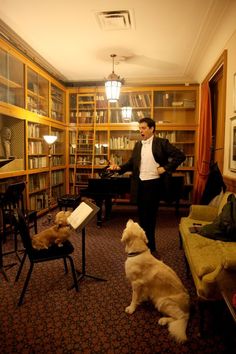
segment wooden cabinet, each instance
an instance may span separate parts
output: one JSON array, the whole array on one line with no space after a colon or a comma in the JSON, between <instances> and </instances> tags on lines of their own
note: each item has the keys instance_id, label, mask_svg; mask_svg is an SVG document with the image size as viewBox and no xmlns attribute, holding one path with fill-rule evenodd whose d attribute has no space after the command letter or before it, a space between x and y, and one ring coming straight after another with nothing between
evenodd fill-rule
<instances>
[{"instance_id":1,"label":"wooden cabinet","mask_svg":"<svg viewBox=\"0 0 236 354\"><path fill-rule=\"evenodd\" d=\"M154 118L158 124L189 125L196 124L196 116L195 112L196 106L196 91L190 88L183 86L185 87L177 89L176 87L168 88L167 86L166 90L154 91Z\"/></svg>"},{"instance_id":2,"label":"wooden cabinet","mask_svg":"<svg viewBox=\"0 0 236 354\"><path fill-rule=\"evenodd\" d=\"M49 134L49 127L45 124L36 123L28 121L28 168L29 170L45 168L48 167L47 156L48 154L46 142L44 141L43 136Z\"/></svg>"},{"instance_id":3,"label":"wooden cabinet","mask_svg":"<svg viewBox=\"0 0 236 354\"><path fill-rule=\"evenodd\" d=\"M137 130L138 128L137 126L133 127L128 127L128 125L124 126L125 130L121 130L121 127L119 130L114 128L113 126L111 130L110 129L109 151L109 159L112 163L120 165L126 162L130 156L135 144L138 139L139 141L139 134ZM134 130L131 129L133 128Z\"/></svg>"},{"instance_id":4,"label":"wooden cabinet","mask_svg":"<svg viewBox=\"0 0 236 354\"><path fill-rule=\"evenodd\" d=\"M0 114L0 160L6 159L10 159L11 161L0 169L0 177L8 174L12 174L12 171L18 172L25 169L25 159L26 155L25 146L24 141L25 143L25 121L21 119L17 119L17 118L6 115Z\"/></svg>"},{"instance_id":5,"label":"wooden cabinet","mask_svg":"<svg viewBox=\"0 0 236 354\"><path fill-rule=\"evenodd\" d=\"M122 115L122 107L126 107L128 106L132 107L132 116L130 122L138 122L140 118L147 117L151 117L152 113L152 91L148 90L134 90L135 91L125 92L121 93L119 101L116 103L111 103L109 106L110 120L109 120L111 124L122 123L127 123L126 119Z\"/></svg>"},{"instance_id":6,"label":"wooden cabinet","mask_svg":"<svg viewBox=\"0 0 236 354\"><path fill-rule=\"evenodd\" d=\"M57 198L66 192L66 164L68 150L66 144L67 140L66 115L66 89L62 84L58 82L44 71L5 42L0 39L0 130L1 134L0 143L0 160L8 159L11 161L0 169L0 190L4 191L8 184L24 180L26 183L26 200L27 208L32 209L36 209L39 213L44 212L48 209L49 181L50 172L49 163L49 152L48 147L43 138L44 135L52 134L57 135L58 139L52 147L52 167L51 169L52 191L53 202L56 206Z\"/></svg>"},{"instance_id":7,"label":"wooden cabinet","mask_svg":"<svg viewBox=\"0 0 236 354\"><path fill-rule=\"evenodd\" d=\"M51 113L50 117L55 120L61 122L65 122L65 92L55 85L56 84L51 84Z\"/></svg>"},{"instance_id":8,"label":"wooden cabinet","mask_svg":"<svg viewBox=\"0 0 236 354\"><path fill-rule=\"evenodd\" d=\"M0 48L0 101L8 103L23 108L25 103L24 96L24 66L22 62L10 54L6 51Z\"/></svg>"},{"instance_id":9,"label":"wooden cabinet","mask_svg":"<svg viewBox=\"0 0 236 354\"><path fill-rule=\"evenodd\" d=\"M53 135L57 136L57 140L56 141L52 146L52 152L51 150L52 156L52 165L53 167L58 166L64 166L65 164L65 160L66 150L65 146L66 138L66 133L65 128L53 127L51 127L50 132L51 135Z\"/></svg>"},{"instance_id":10,"label":"wooden cabinet","mask_svg":"<svg viewBox=\"0 0 236 354\"><path fill-rule=\"evenodd\" d=\"M186 159L178 168L176 173L183 174L185 183L184 194L185 198L191 201L192 197L191 195L193 189L195 165L196 161L197 134L198 128L198 85L192 86L169 86L164 87L159 90L154 90L153 101L154 99L153 112L153 117L156 122L156 134L161 137L166 138L174 145L185 153Z\"/></svg>"},{"instance_id":11,"label":"wooden cabinet","mask_svg":"<svg viewBox=\"0 0 236 354\"><path fill-rule=\"evenodd\" d=\"M35 71L28 67L27 70L27 108L28 110L41 115L44 116L49 116L49 81Z\"/></svg>"},{"instance_id":12,"label":"wooden cabinet","mask_svg":"<svg viewBox=\"0 0 236 354\"><path fill-rule=\"evenodd\" d=\"M186 160L178 168L176 173L184 175L185 185L185 197L190 200L194 181L194 173L195 169L198 122L198 85L181 85L171 86L166 86L123 88L119 101L115 103L107 103L103 89L79 88L79 94L70 89L69 100L69 108L70 124L74 126L75 130L70 132L70 186L75 180L82 189L86 186L88 178L98 176L100 169L105 167L107 162L121 164L128 160L136 141L140 139L138 127L138 121L144 117L152 117L156 123L156 135L167 139L186 154ZM128 123L122 116L123 106L132 106L132 116ZM78 157L75 170L73 166L75 150L71 145L77 146ZM93 92L96 96L91 98ZM76 137L80 137L79 142Z\"/></svg>"},{"instance_id":13,"label":"wooden cabinet","mask_svg":"<svg viewBox=\"0 0 236 354\"><path fill-rule=\"evenodd\" d=\"M39 213L41 210L45 210L49 207L48 202L49 201L48 194L48 174L45 170L45 172L38 172L30 173L28 177L28 181L29 209L32 210L37 210Z\"/></svg>"},{"instance_id":14,"label":"wooden cabinet","mask_svg":"<svg viewBox=\"0 0 236 354\"><path fill-rule=\"evenodd\" d=\"M108 103L105 96L104 87L87 87L67 88L58 82L45 71L9 45L0 39L0 129L2 134L6 126L11 131L11 144L0 144L0 159L11 157L12 161L7 165L0 168L0 177L5 185L14 179L23 178L27 183L27 195L28 207L41 211L48 208L48 198L49 168L48 147L43 139L43 135L52 134L57 135L58 139L52 148L52 189L54 201L64 193L73 192L75 186L85 187L89 177L97 177L109 161L120 164L124 163L129 158L135 143L140 137L138 126L139 119L145 117L152 117L156 123L156 134L169 139L172 143L185 152L187 159L176 171L185 176L186 198L190 198L195 176L198 129L198 85L170 85L122 87L120 99L117 103ZM122 116L122 108L126 106L132 106L132 115L129 121Z\"/></svg>"}]
</instances>

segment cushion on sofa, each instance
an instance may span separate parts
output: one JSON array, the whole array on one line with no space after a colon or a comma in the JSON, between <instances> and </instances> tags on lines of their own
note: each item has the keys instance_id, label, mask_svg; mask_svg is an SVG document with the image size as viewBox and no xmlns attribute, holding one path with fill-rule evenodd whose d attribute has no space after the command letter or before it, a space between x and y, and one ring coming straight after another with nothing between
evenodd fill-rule
<instances>
[{"instance_id":1,"label":"cushion on sofa","mask_svg":"<svg viewBox=\"0 0 236 354\"><path fill-rule=\"evenodd\" d=\"M214 219L212 223L202 226L199 231L200 235L216 240L221 240L227 242L236 242L236 199L233 193L228 196L226 204L223 207L219 215Z\"/></svg>"}]
</instances>

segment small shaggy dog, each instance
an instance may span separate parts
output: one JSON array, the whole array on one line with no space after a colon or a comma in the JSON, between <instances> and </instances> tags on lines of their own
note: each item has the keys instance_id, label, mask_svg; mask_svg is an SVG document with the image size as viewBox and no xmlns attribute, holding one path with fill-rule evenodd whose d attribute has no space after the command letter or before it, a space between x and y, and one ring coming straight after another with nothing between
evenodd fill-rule
<instances>
[{"instance_id":1,"label":"small shaggy dog","mask_svg":"<svg viewBox=\"0 0 236 354\"><path fill-rule=\"evenodd\" d=\"M72 213L69 211L61 211L56 214L55 221L55 225L47 229L46 229L32 237L32 247L38 250L42 249L46 249L54 243L61 247L63 242L69 238L71 234L69 225L67 221L67 217Z\"/></svg>"},{"instance_id":2,"label":"small shaggy dog","mask_svg":"<svg viewBox=\"0 0 236 354\"><path fill-rule=\"evenodd\" d=\"M178 276L172 269L162 262L153 257L148 248L146 235L143 229L134 220L129 220L123 232L121 241L125 243L125 250L128 255L125 265L125 269L126 275L132 286L132 300L129 306L125 308L126 313L132 314L136 308L142 301L151 300L157 309L166 316L162 317L158 320L159 325L168 325L168 330L177 342L183 342L187 340L186 329L189 317L189 296L186 290Z\"/></svg>"}]
</instances>

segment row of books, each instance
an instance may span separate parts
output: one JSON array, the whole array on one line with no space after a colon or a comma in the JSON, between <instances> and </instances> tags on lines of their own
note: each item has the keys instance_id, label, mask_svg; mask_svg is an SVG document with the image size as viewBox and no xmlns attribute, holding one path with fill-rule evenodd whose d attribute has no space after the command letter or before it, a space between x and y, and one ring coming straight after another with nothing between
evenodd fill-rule
<instances>
[{"instance_id":1,"label":"row of books","mask_svg":"<svg viewBox=\"0 0 236 354\"><path fill-rule=\"evenodd\" d=\"M104 95L96 95L96 107L99 108L107 108L107 100Z\"/></svg>"},{"instance_id":2,"label":"row of books","mask_svg":"<svg viewBox=\"0 0 236 354\"><path fill-rule=\"evenodd\" d=\"M188 135L185 131L184 133L181 131L162 131L156 133L158 137L164 138L169 140L172 143L189 143L194 143L194 132L188 132Z\"/></svg>"},{"instance_id":3,"label":"row of books","mask_svg":"<svg viewBox=\"0 0 236 354\"><path fill-rule=\"evenodd\" d=\"M90 156L80 156L82 155L78 156L77 160L77 164L82 165L91 165L92 167L92 155Z\"/></svg>"},{"instance_id":4,"label":"row of books","mask_svg":"<svg viewBox=\"0 0 236 354\"><path fill-rule=\"evenodd\" d=\"M71 168L70 170L69 177L70 183L74 183L74 177L76 182L77 182L81 179L82 180L87 180L92 177L91 174L91 169L89 168L79 168L81 169L77 170L76 175L74 175L74 172Z\"/></svg>"},{"instance_id":5,"label":"row of books","mask_svg":"<svg viewBox=\"0 0 236 354\"><path fill-rule=\"evenodd\" d=\"M47 178L45 173L43 174L38 174L30 175L29 178L29 192L33 192L39 190L45 189L47 186Z\"/></svg>"},{"instance_id":6,"label":"row of books","mask_svg":"<svg viewBox=\"0 0 236 354\"><path fill-rule=\"evenodd\" d=\"M154 95L154 103L155 107L178 107L191 108L195 108L195 99L188 98L184 98L183 95L177 95L173 93L169 92L160 92Z\"/></svg>"},{"instance_id":7,"label":"row of books","mask_svg":"<svg viewBox=\"0 0 236 354\"><path fill-rule=\"evenodd\" d=\"M194 156L186 156L186 158L184 162L181 162L183 163L179 166L182 167L193 167L194 165Z\"/></svg>"},{"instance_id":8,"label":"row of books","mask_svg":"<svg viewBox=\"0 0 236 354\"><path fill-rule=\"evenodd\" d=\"M28 153L29 155L40 154L46 154L46 152L44 150L44 146L42 142L40 141L29 141L28 144Z\"/></svg>"},{"instance_id":9,"label":"row of books","mask_svg":"<svg viewBox=\"0 0 236 354\"><path fill-rule=\"evenodd\" d=\"M97 111L96 114L96 123L107 123L108 121L108 113L107 111L99 110L101 111Z\"/></svg>"},{"instance_id":10,"label":"row of books","mask_svg":"<svg viewBox=\"0 0 236 354\"><path fill-rule=\"evenodd\" d=\"M45 144L41 141L28 141L28 154L30 155L47 154L47 152L43 150L45 150ZM60 151L58 151L58 149L54 143L51 147L51 153L53 154L60 153Z\"/></svg>"},{"instance_id":11,"label":"row of books","mask_svg":"<svg viewBox=\"0 0 236 354\"><path fill-rule=\"evenodd\" d=\"M43 138L41 137L45 134L42 131L40 124L28 123L28 137L31 138ZM46 130L45 133L46 135Z\"/></svg>"},{"instance_id":12,"label":"row of books","mask_svg":"<svg viewBox=\"0 0 236 354\"><path fill-rule=\"evenodd\" d=\"M63 156L52 156L52 166L59 166L64 164L64 160Z\"/></svg>"},{"instance_id":13,"label":"row of books","mask_svg":"<svg viewBox=\"0 0 236 354\"><path fill-rule=\"evenodd\" d=\"M44 193L37 194L35 195L31 195L29 199L30 209L33 210L37 210L37 211L48 208L49 204L48 203L48 195L45 191Z\"/></svg>"},{"instance_id":14,"label":"row of books","mask_svg":"<svg viewBox=\"0 0 236 354\"><path fill-rule=\"evenodd\" d=\"M64 182L64 171L52 171L52 176L51 174L52 180L52 185L54 185L59 184Z\"/></svg>"},{"instance_id":15,"label":"row of books","mask_svg":"<svg viewBox=\"0 0 236 354\"><path fill-rule=\"evenodd\" d=\"M129 104L133 107L151 107L151 98L150 94L131 94L129 97Z\"/></svg>"},{"instance_id":16,"label":"row of books","mask_svg":"<svg viewBox=\"0 0 236 354\"><path fill-rule=\"evenodd\" d=\"M80 144L91 144L91 141L92 143L94 139L93 138L93 134L92 132L84 133L80 132L78 138L77 143Z\"/></svg>"},{"instance_id":17,"label":"row of books","mask_svg":"<svg viewBox=\"0 0 236 354\"><path fill-rule=\"evenodd\" d=\"M193 173L192 173L188 171L187 170L184 174L184 183L188 185L189 185L193 184Z\"/></svg>"},{"instance_id":18,"label":"row of books","mask_svg":"<svg viewBox=\"0 0 236 354\"><path fill-rule=\"evenodd\" d=\"M110 159L110 160L113 164L122 165L124 161L123 162L123 157L121 155L115 154L111 154Z\"/></svg>"},{"instance_id":19,"label":"row of books","mask_svg":"<svg viewBox=\"0 0 236 354\"><path fill-rule=\"evenodd\" d=\"M132 150L134 148L135 142L136 141L132 140L126 136L120 136L118 137L112 137L110 140L110 149L123 149Z\"/></svg>"},{"instance_id":20,"label":"row of books","mask_svg":"<svg viewBox=\"0 0 236 354\"><path fill-rule=\"evenodd\" d=\"M47 167L47 157L45 156L41 156L43 157L29 157L28 162L28 168L30 169L34 169Z\"/></svg>"}]
</instances>

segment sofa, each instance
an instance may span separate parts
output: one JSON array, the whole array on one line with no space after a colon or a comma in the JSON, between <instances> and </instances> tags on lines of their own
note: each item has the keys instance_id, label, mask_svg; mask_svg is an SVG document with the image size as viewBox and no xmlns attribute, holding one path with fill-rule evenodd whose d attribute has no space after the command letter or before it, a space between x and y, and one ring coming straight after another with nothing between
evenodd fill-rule
<instances>
[{"instance_id":1,"label":"sofa","mask_svg":"<svg viewBox=\"0 0 236 354\"><path fill-rule=\"evenodd\" d=\"M226 242L212 239L202 236L198 233L190 232L190 228L197 224L205 225L210 223L221 213L223 206L227 203L227 199L231 192L224 192L221 196L217 204L212 203L212 205L191 205L188 217L181 217L179 228L180 244L184 251L187 262L192 275L198 297L203 300L217 300L221 299L221 295L219 287L219 282L224 281L224 284L227 284L227 279L232 282L232 275L236 283L236 242Z\"/></svg>"}]
</instances>

